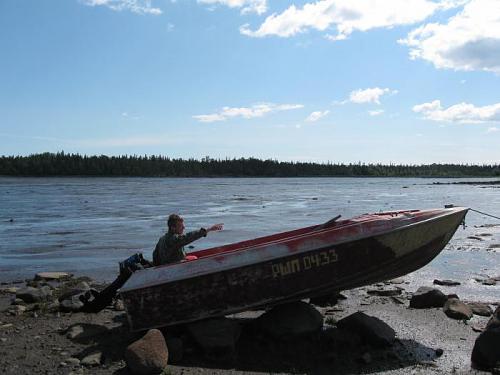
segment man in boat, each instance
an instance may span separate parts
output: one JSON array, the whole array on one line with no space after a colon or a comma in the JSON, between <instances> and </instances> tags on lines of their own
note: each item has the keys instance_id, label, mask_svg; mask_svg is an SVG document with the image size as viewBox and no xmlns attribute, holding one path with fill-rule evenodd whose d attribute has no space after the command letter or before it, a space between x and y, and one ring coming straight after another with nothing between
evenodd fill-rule
<instances>
[{"instance_id":1,"label":"man in boat","mask_svg":"<svg viewBox=\"0 0 500 375\"><path fill-rule=\"evenodd\" d=\"M202 237L206 237L208 232L222 230L224 224L216 224L206 229L204 228L184 234L184 221L182 217L176 214L171 214L168 219L168 231L159 240L153 252L153 265L156 266L171 263L179 262L185 260L191 260L198 259L193 255L187 255L183 247Z\"/></svg>"}]
</instances>

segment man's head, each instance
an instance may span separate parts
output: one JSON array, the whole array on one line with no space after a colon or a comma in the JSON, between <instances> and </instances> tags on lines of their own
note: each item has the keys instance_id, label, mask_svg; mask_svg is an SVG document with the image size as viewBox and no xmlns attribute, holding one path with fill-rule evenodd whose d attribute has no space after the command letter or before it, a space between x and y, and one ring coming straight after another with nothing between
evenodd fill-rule
<instances>
[{"instance_id":1,"label":"man's head","mask_svg":"<svg viewBox=\"0 0 500 375\"><path fill-rule=\"evenodd\" d=\"M182 217L176 214L171 214L168 218L168 230L170 233L177 234L183 234L184 230L184 221Z\"/></svg>"}]
</instances>

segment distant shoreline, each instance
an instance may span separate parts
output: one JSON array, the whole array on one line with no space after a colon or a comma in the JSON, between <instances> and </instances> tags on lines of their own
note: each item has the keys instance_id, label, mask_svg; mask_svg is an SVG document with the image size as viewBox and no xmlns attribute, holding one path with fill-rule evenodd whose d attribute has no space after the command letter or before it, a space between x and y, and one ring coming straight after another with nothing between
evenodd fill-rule
<instances>
[{"instance_id":1,"label":"distant shoreline","mask_svg":"<svg viewBox=\"0 0 500 375\"><path fill-rule=\"evenodd\" d=\"M434 178L485 178L500 177L500 164L481 165L457 164L432 164L416 165L394 164L338 163L284 162L270 159L264 160L253 158L214 159L207 157L200 159L176 159L161 155L144 156L130 155L118 156L90 156L60 152L35 154L27 156L0 156L0 176L31 177L184 177L210 178L233 177L286 177L307 178L330 177L411 177Z\"/></svg>"}]
</instances>

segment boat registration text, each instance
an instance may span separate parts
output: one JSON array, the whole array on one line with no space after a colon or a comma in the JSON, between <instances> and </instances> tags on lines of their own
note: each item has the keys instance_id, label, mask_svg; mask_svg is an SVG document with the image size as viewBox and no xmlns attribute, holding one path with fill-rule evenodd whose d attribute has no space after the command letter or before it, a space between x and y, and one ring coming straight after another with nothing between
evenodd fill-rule
<instances>
[{"instance_id":1,"label":"boat registration text","mask_svg":"<svg viewBox=\"0 0 500 375\"><path fill-rule=\"evenodd\" d=\"M291 274L298 272L305 271L315 268L324 266L338 261L338 257L335 249L329 249L312 254L306 255L293 259L272 264L272 273L274 278L282 277Z\"/></svg>"}]
</instances>

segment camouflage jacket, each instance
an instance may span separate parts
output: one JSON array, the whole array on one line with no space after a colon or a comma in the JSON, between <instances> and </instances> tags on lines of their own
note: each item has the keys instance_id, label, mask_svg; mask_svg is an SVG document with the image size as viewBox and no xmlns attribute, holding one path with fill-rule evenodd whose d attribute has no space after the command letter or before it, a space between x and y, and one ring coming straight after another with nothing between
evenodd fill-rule
<instances>
[{"instance_id":1,"label":"camouflage jacket","mask_svg":"<svg viewBox=\"0 0 500 375\"><path fill-rule=\"evenodd\" d=\"M154 266L170 263L178 262L184 259L186 255L184 248L184 246L202 237L206 236L207 232L204 228L199 230L186 233L181 235L168 232L160 238L153 252L153 262Z\"/></svg>"}]
</instances>

